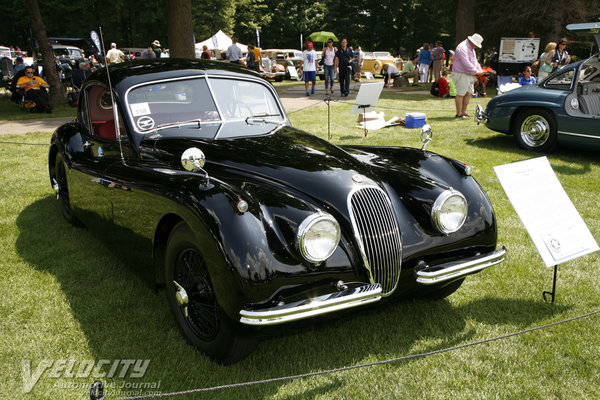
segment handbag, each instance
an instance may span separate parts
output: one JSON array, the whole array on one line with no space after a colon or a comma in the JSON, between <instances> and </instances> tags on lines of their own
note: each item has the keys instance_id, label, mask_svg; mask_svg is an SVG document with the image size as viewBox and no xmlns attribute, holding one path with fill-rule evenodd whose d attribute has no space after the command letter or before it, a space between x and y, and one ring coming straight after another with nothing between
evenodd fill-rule
<instances>
[{"instance_id":1,"label":"handbag","mask_svg":"<svg viewBox=\"0 0 600 400\"><path fill-rule=\"evenodd\" d=\"M541 69L541 71L548 73L552 72L553 68L552 66L547 64L544 62L540 69Z\"/></svg>"}]
</instances>

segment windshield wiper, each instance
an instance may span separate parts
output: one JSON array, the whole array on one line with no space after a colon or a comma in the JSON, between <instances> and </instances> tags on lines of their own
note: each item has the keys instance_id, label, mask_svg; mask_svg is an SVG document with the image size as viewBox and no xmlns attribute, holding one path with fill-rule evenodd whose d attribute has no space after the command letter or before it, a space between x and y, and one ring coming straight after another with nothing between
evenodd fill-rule
<instances>
[{"instance_id":1,"label":"windshield wiper","mask_svg":"<svg viewBox=\"0 0 600 400\"><path fill-rule=\"evenodd\" d=\"M154 130L159 130L172 127L177 127L177 128L188 125L197 125L197 129L201 129L201 119L194 119L192 120L179 122L175 122L162 124L157 126Z\"/></svg>"},{"instance_id":2,"label":"windshield wiper","mask_svg":"<svg viewBox=\"0 0 600 400\"><path fill-rule=\"evenodd\" d=\"M284 123L282 120L275 120L265 118L267 117L281 117L281 114L270 114L262 113L264 114L259 114L247 117L245 121L248 125L253 125L258 123L261 124L273 124L280 125Z\"/></svg>"}]
</instances>

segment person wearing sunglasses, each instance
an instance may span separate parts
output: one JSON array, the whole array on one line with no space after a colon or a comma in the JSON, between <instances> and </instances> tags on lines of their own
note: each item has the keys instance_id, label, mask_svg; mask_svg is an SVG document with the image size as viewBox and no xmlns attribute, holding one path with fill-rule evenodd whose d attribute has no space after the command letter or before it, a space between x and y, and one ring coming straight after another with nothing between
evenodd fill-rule
<instances>
[{"instance_id":1,"label":"person wearing sunglasses","mask_svg":"<svg viewBox=\"0 0 600 400\"><path fill-rule=\"evenodd\" d=\"M570 63L571 59L570 54L566 51L567 43L567 38L562 38L558 43L556 49L547 57L551 58L551 64L553 69L552 72L554 72L558 69Z\"/></svg>"},{"instance_id":2,"label":"person wearing sunglasses","mask_svg":"<svg viewBox=\"0 0 600 400\"><path fill-rule=\"evenodd\" d=\"M46 81L39 76L35 76L33 67L29 66L25 68L25 76L20 77L17 82L17 88L22 89L25 94L25 99L30 100L36 105L31 108L31 112L45 112L49 113L52 111L52 107L49 103L48 95L45 89L50 87Z\"/></svg>"}]
</instances>

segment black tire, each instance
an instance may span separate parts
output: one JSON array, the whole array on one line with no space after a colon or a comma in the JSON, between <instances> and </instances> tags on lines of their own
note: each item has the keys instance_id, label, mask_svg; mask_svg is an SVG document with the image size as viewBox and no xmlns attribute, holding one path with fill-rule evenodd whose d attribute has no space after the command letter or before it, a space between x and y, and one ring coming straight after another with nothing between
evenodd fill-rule
<instances>
[{"instance_id":1,"label":"black tire","mask_svg":"<svg viewBox=\"0 0 600 400\"><path fill-rule=\"evenodd\" d=\"M181 222L175 226L168 240L166 255L166 293L173 315L178 326L187 341L216 361L223 364L231 364L241 360L254 350L259 340L252 336L242 336L236 333L236 328L234 323L224 312L218 303L208 271L206 264L198 247L195 243L195 236L189 227L185 223ZM187 307L182 306L182 301L177 296L178 292L182 293L175 283L184 289L188 299Z\"/></svg>"},{"instance_id":2,"label":"black tire","mask_svg":"<svg viewBox=\"0 0 600 400\"><path fill-rule=\"evenodd\" d=\"M427 294L423 297L429 298L428 299L436 301L441 300L449 296L455 292L463 283L465 278L464 278L454 281L447 285L438 289L435 289Z\"/></svg>"},{"instance_id":3,"label":"black tire","mask_svg":"<svg viewBox=\"0 0 600 400\"><path fill-rule=\"evenodd\" d=\"M555 151L557 144L557 125L554 116L550 111L540 108L532 108L519 111L515 118L513 125L513 133L519 145L525 150L532 151L549 153Z\"/></svg>"},{"instance_id":4,"label":"black tire","mask_svg":"<svg viewBox=\"0 0 600 400\"><path fill-rule=\"evenodd\" d=\"M70 204L69 191L65 167L62 155L58 153L55 159L54 169L54 173L51 177L54 188L61 205L61 210L64 217L67 221L73 224L78 223L73 215Z\"/></svg>"},{"instance_id":5,"label":"black tire","mask_svg":"<svg viewBox=\"0 0 600 400\"><path fill-rule=\"evenodd\" d=\"M274 80L276 81L274 82L281 82L285 79L284 78L283 76L276 76Z\"/></svg>"}]
</instances>

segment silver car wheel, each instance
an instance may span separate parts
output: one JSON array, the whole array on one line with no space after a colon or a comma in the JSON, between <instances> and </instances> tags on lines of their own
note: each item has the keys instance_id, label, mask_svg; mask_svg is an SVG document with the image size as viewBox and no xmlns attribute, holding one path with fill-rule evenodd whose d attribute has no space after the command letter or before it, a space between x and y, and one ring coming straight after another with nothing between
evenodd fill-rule
<instances>
[{"instance_id":1,"label":"silver car wheel","mask_svg":"<svg viewBox=\"0 0 600 400\"><path fill-rule=\"evenodd\" d=\"M550 135L551 127L549 122L543 116L534 114L529 116L524 119L521 125L520 134L522 141L527 145L533 148L543 146L547 141Z\"/></svg>"}]
</instances>

